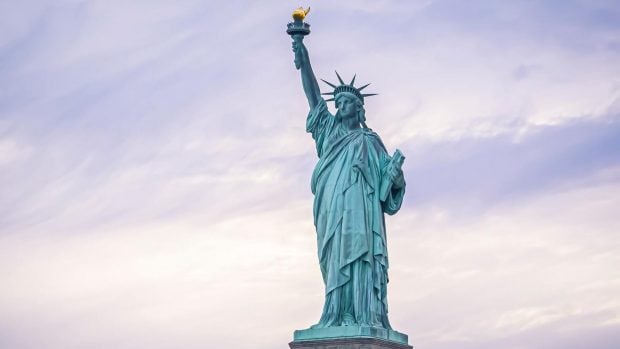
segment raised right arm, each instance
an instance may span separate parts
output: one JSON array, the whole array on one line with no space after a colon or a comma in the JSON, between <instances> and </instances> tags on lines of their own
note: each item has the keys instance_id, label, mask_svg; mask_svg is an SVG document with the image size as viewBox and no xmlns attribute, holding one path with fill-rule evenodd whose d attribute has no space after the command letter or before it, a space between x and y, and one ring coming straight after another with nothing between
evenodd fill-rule
<instances>
[{"instance_id":1,"label":"raised right arm","mask_svg":"<svg viewBox=\"0 0 620 349\"><path fill-rule=\"evenodd\" d=\"M318 83L311 66L307 49L301 40L294 39L293 44L293 50L295 53L295 63L301 73L302 85L308 101L310 108L314 108L318 104L321 99L320 91Z\"/></svg>"}]
</instances>

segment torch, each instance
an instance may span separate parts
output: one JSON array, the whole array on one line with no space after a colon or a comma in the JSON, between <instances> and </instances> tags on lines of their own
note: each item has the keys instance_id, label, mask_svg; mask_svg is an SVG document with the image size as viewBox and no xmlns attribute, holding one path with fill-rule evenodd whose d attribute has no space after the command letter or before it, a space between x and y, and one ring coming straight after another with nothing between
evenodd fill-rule
<instances>
[{"instance_id":1,"label":"torch","mask_svg":"<svg viewBox=\"0 0 620 349\"><path fill-rule=\"evenodd\" d=\"M293 19L293 22L287 24L287 28L286 32L291 36L294 42L301 44L304 36L310 34L310 25L303 21L305 17L310 11L310 6L305 10L301 7L293 11L292 15ZM299 55L299 50L297 50L295 54L295 65L297 69L300 69L301 63L301 59Z\"/></svg>"}]
</instances>

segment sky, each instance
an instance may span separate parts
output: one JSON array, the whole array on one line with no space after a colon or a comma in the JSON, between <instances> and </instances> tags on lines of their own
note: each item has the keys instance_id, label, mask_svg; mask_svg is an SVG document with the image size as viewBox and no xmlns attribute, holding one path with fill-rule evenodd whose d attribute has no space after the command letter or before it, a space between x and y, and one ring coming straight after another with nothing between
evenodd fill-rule
<instances>
[{"instance_id":1,"label":"sky","mask_svg":"<svg viewBox=\"0 0 620 349\"><path fill-rule=\"evenodd\" d=\"M401 212L386 219L390 259L389 316L394 329L409 334L410 344L419 349L612 349L620 343L620 25L620 4L616 1L501 1L397 0L289 1L98 0L0 1L0 349L139 348L286 348L294 331L318 322L324 297L312 217L311 173L317 160L312 137L304 131L308 108L285 28L294 7L310 5L311 33L305 40L316 76L336 82L335 69L347 80L357 73L357 84L372 83L364 92L379 94L365 100L367 124L381 136L389 151L402 150L407 189Z\"/></svg>"}]
</instances>

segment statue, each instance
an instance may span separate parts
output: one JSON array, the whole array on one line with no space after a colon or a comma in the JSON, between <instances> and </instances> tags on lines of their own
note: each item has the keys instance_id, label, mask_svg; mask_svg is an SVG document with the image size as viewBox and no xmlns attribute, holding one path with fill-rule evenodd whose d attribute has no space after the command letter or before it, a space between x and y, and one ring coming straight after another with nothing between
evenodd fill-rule
<instances>
[{"instance_id":1,"label":"statue","mask_svg":"<svg viewBox=\"0 0 620 349\"><path fill-rule=\"evenodd\" d=\"M317 236L319 263L325 287L325 302L320 320L312 329L348 326L361 326L391 330L387 305L388 259L384 213L392 215L400 210L405 190L405 182L402 169L404 157L398 150L390 157L379 135L367 127L364 106L365 98L374 95L361 93L369 84L359 87L354 87L355 77L347 85L336 71L339 85L322 80L334 90L321 94L318 83L311 66L307 49L303 43L304 36L310 34L310 26L302 21L309 11L299 8L293 14L294 22L288 24L287 33L292 36L296 67L301 73L302 85L310 107L306 123L306 129L314 139L319 160L312 175L311 188L314 198L313 213ZM328 112L327 101L334 101L337 111L335 115ZM326 101L320 95L331 95Z\"/></svg>"}]
</instances>

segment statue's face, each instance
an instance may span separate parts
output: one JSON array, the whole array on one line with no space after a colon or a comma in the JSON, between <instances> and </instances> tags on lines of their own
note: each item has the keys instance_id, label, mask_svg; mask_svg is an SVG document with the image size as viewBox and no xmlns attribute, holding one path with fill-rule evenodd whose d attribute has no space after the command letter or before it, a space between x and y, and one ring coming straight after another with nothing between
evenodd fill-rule
<instances>
[{"instance_id":1,"label":"statue's face","mask_svg":"<svg viewBox=\"0 0 620 349\"><path fill-rule=\"evenodd\" d=\"M353 97L344 95L338 97L336 101L336 106L338 110L340 115L343 119L347 119L357 117L357 107L356 102Z\"/></svg>"}]
</instances>

